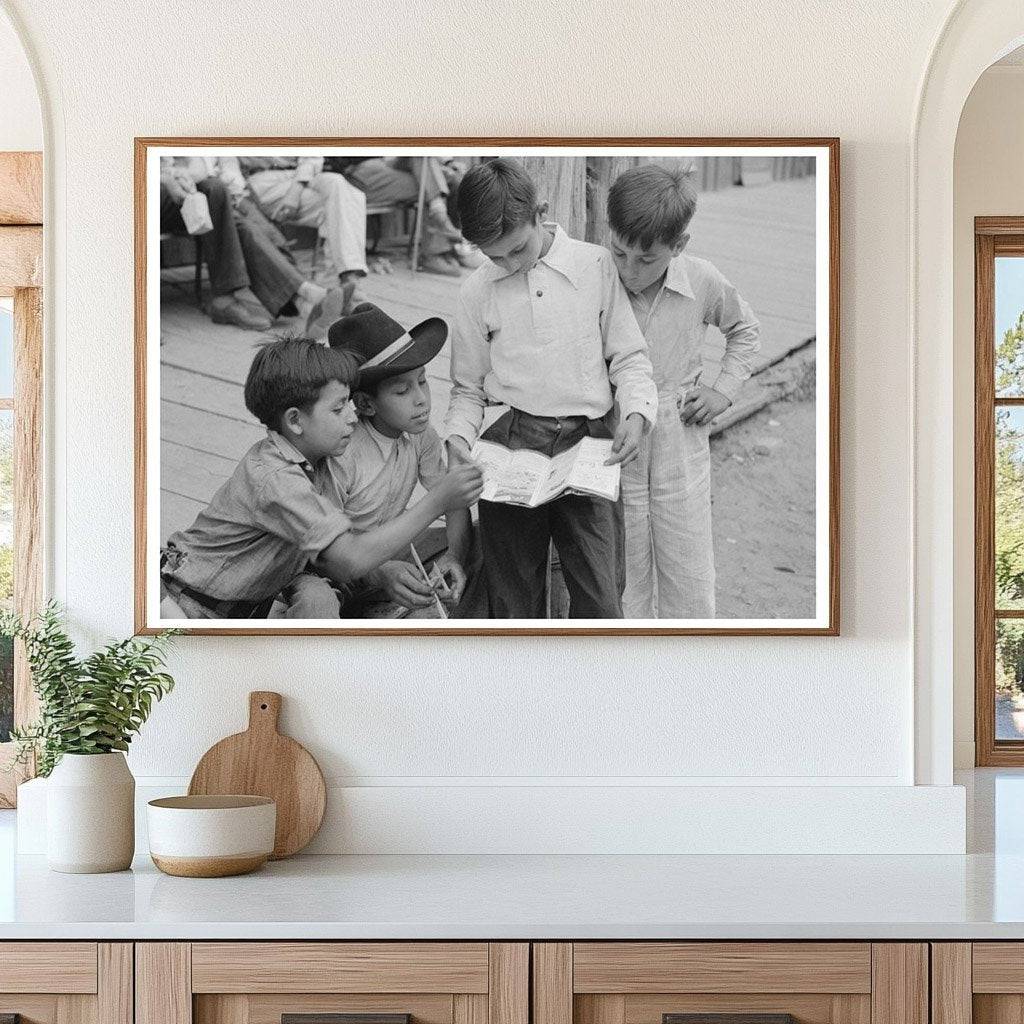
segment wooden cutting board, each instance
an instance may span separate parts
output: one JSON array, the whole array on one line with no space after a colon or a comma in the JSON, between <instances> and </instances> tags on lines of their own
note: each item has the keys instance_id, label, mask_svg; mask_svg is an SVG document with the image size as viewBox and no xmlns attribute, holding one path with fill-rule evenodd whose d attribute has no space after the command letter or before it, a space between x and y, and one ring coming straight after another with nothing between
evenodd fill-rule
<instances>
[{"instance_id":1,"label":"wooden cutting board","mask_svg":"<svg viewBox=\"0 0 1024 1024\"><path fill-rule=\"evenodd\" d=\"M325 812L326 792L323 776L315 759L296 740L278 733L278 721L282 703L281 694L259 690L249 694L249 723L246 731L229 736L215 744L200 760L193 774L188 791L190 795L231 794L258 795L274 799L277 805L276 835L272 860L292 856L305 847L318 832Z\"/></svg>"}]
</instances>

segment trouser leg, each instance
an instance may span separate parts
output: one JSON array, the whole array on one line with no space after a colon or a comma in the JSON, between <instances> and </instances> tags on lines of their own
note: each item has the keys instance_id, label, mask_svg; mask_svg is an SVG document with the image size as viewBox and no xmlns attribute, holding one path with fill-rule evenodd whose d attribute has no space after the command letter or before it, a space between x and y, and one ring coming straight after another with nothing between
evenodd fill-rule
<instances>
[{"instance_id":1,"label":"trouser leg","mask_svg":"<svg viewBox=\"0 0 1024 1024\"><path fill-rule=\"evenodd\" d=\"M657 614L659 618L713 618L715 614L715 574L711 509L709 427L682 424L674 407L659 418L652 437L650 488L650 510L654 560L657 578Z\"/></svg>"},{"instance_id":2,"label":"trouser leg","mask_svg":"<svg viewBox=\"0 0 1024 1024\"><path fill-rule=\"evenodd\" d=\"M616 518L615 502L581 495L568 495L549 503L551 531L559 556L570 599L569 618L622 618L623 614L618 569L622 558L621 535Z\"/></svg>"},{"instance_id":3,"label":"trouser leg","mask_svg":"<svg viewBox=\"0 0 1024 1024\"><path fill-rule=\"evenodd\" d=\"M652 431L641 439L639 456L621 471L621 498L625 535L625 589L623 593L622 604L625 617L645 619L655 617L655 585L650 500L650 472Z\"/></svg>"},{"instance_id":4,"label":"trouser leg","mask_svg":"<svg viewBox=\"0 0 1024 1024\"><path fill-rule=\"evenodd\" d=\"M319 227L320 236L325 239L329 256L336 274L367 273L366 254L366 197L360 190L351 184L340 174L326 172L317 175L303 191L295 223Z\"/></svg>"},{"instance_id":5,"label":"trouser leg","mask_svg":"<svg viewBox=\"0 0 1024 1024\"><path fill-rule=\"evenodd\" d=\"M250 278L252 290L271 316L276 318L284 306L293 298L304 281L304 277L276 244L272 233L267 231L265 225L266 219L256 211L252 213L240 209L237 218L237 228Z\"/></svg>"},{"instance_id":6,"label":"trouser leg","mask_svg":"<svg viewBox=\"0 0 1024 1024\"><path fill-rule=\"evenodd\" d=\"M353 167L349 174L350 181L365 193L367 202L372 205L398 205L415 203L418 199L420 179L424 178L424 221L421 231L421 248L424 255L435 255L449 250L453 244L450 235L457 236L457 232L448 220L446 201L448 186L437 158L406 157L386 160L380 159L367 160Z\"/></svg>"},{"instance_id":7,"label":"trouser leg","mask_svg":"<svg viewBox=\"0 0 1024 1024\"><path fill-rule=\"evenodd\" d=\"M483 567L492 614L496 618L520 619L545 618L546 574L550 536L548 506L532 509L485 501L479 501L479 525Z\"/></svg>"},{"instance_id":8,"label":"trouser leg","mask_svg":"<svg viewBox=\"0 0 1024 1024\"><path fill-rule=\"evenodd\" d=\"M293 581L283 593L288 606L284 617L295 619L337 619L340 615L341 605L337 594L327 579L311 573L303 573Z\"/></svg>"},{"instance_id":9,"label":"trouser leg","mask_svg":"<svg viewBox=\"0 0 1024 1024\"><path fill-rule=\"evenodd\" d=\"M218 178L209 177L197 183L197 187L207 198L213 230L202 236L202 247L209 271L211 292L216 297L229 294L250 284L241 243L237 231L232 203L227 189Z\"/></svg>"},{"instance_id":10,"label":"trouser leg","mask_svg":"<svg viewBox=\"0 0 1024 1024\"><path fill-rule=\"evenodd\" d=\"M168 188L161 181L160 190L160 231L180 235L188 234L180 212L180 206L174 201Z\"/></svg>"}]
</instances>

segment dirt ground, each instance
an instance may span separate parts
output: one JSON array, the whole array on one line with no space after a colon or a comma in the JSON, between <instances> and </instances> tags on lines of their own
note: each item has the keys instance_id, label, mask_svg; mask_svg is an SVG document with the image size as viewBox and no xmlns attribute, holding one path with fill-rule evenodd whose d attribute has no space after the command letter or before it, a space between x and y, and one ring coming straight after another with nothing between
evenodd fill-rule
<instances>
[{"instance_id":1,"label":"dirt ground","mask_svg":"<svg viewBox=\"0 0 1024 1024\"><path fill-rule=\"evenodd\" d=\"M814 407L805 378L799 386L758 413L711 439L713 524L717 579L717 614L719 618L806 618L814 616L815 566L814 534L815 508ZM780 367L780 374L799 379L806 364L796 360L788 367Z\"/></svg>"}]
</instances>

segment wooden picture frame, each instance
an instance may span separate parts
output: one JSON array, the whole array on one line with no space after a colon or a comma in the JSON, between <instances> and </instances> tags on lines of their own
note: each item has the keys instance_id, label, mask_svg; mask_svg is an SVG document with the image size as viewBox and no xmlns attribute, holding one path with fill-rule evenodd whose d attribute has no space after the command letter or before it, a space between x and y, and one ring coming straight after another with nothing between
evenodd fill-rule
<instances>
[{"instance_id":1,"label":"wooden picture frame","mask_svg":"<svg viewBox=\"0 0 1024 1024\"><path fill-rule=\"evenodd\" d=\"M483 137L295 138L172 138L142 137L135 139L135 337L136 341L135 480L136 631L149 634L172 624L197 634L236 635L335 635L380 636L524 635L528 636L615 635L759 635L834 636L839 634L840 598L840 474L839 470L840 264L839 140L835 138L487 138ZM440 149L460 155L472 150L479 154L601 156L617 153L629 156L712 155L733 161L738 169L745 158L752 183L766 173L764 161L781 154L814 157L817 180L814 221L816 294L825 298L814 305L817 380L815 434L814 614L796 619L635 620L622 621L558 619L549 624L535 620L474 620L470 623L397 620L394 626L340 619L338 626L308 621L289 626L276 619L219 622L215 619L168 620L160 618L159 549L154 477L150 476L160 420L151 412L161 395L152 393L160 380L154 363L154 319L160 312L160 296L152 294L160 273L155 268L154 226L160 203L154 196L154 171L161 155L261 152L280 150L341 154L359 151L419 154Z\"/></svg>"},{"instance_id":2,"label":"wooden picture frame","mask_svg":"<svg viewBox=\"0 0 1024 1024\"><path fill-rule=\"evenodd\" d=\"M43 595L42 501L43 495L42 450L43 385L42 282L43 233L42 228L42 154L35 152L0 152L0 297L13 298L14 320L14 400L0 400L0 408L15 408L14 441L14 609L23 617L29 617L40 609ZM22 646L15 647L14 678L14 725L24 726L36 718L37 704ZM14 743L0 743L0 807L15 807L17 786L32 774L32 765L10 768L15 752Z\"/></svg>"},{"instance_id":3,"label":"wooden picture frame","mask_svg":"<svg viewBox=\"0 0 1024 1024\"><path fill-rule=\"evenodd\" d=\"M1024 609L996 609L995 548L995 461L996 449L995 416L997 407L1024 407L1024 397L997 397L995 383L995 260L1001 256L1024 257L1024 216L988 216L975 218L975 762L978 767L1018 767L1024 765L1024 741L1000 739L996 737L996 620L1024 621Z\"/></svg>"}]
</instances>

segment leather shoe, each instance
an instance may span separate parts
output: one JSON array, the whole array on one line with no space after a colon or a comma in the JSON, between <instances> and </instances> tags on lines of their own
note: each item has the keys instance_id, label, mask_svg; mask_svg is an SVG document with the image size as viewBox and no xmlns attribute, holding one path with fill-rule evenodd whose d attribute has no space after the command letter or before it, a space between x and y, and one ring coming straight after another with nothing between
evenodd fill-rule
<instances>
[{"instance_id":1,"label":"leather shoe","mask_svg":"<svg viewBox=\"0 0 1024 1024\"><path fill-rule=\"evenodd\" d=\"M210 316L214 323L223 324L230 324L248 330L266 330L271 327L272 322L267 314L258 312L250 306L233 297L225 302L215 300L210 309Z\"/></svg>"}]
</instances>

